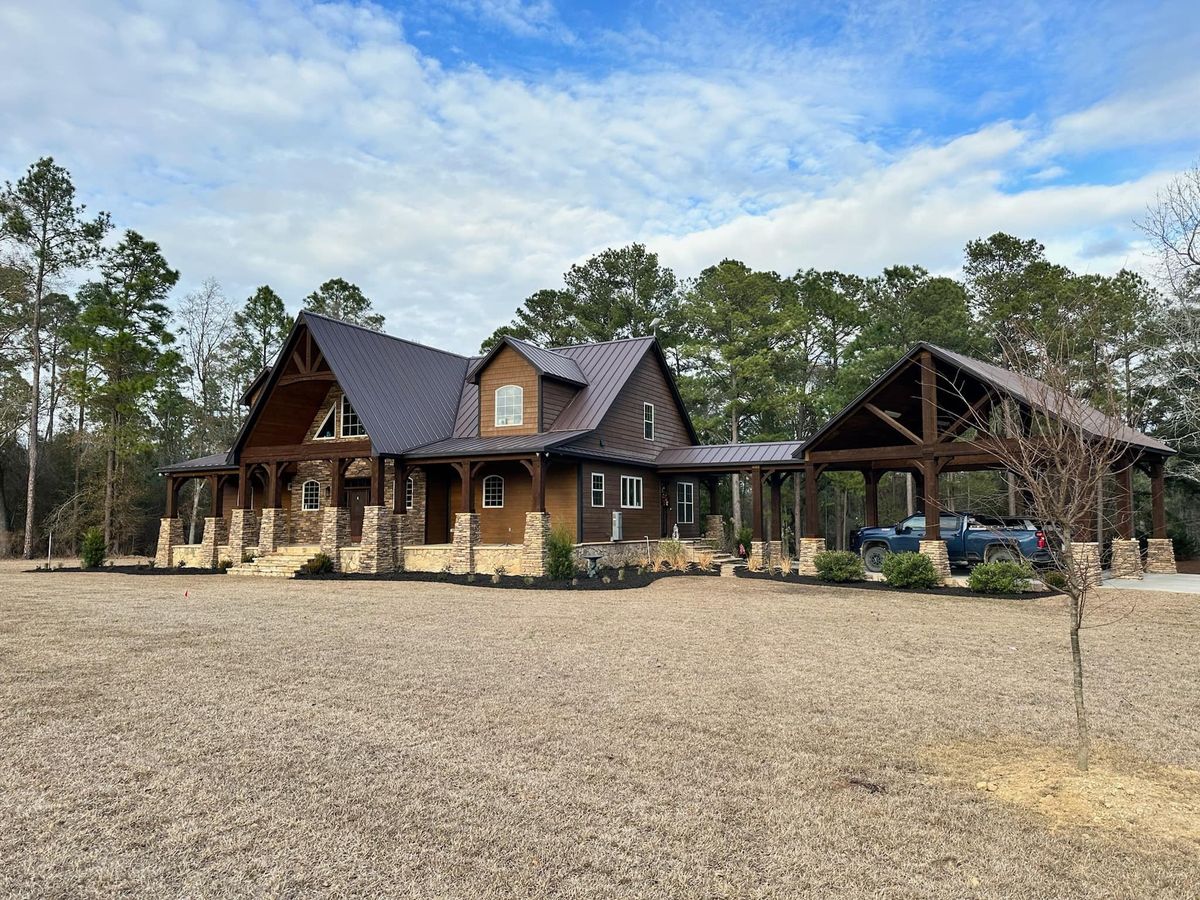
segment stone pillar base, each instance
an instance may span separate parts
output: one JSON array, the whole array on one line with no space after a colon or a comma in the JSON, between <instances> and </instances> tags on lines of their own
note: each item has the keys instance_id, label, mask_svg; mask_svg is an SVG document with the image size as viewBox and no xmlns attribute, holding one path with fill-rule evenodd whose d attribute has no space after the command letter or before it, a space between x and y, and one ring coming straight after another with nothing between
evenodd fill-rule
<instances>
[{"instance_id":1,"label":"stone pillar base","mask_svg":"<svg viewBox=\"0 0 1200 900\"><path fill-rule=\"evenodd\" d=\"M944 585L950 580L951 573L946 542L941 540L933 541L921 540L919 544L919 552L932 560L935 569L939 576L940 583Z\"/></svg>"},{"instance_id":2,"label":"stone pillar base","mask_svg":"<svg viewBox=\"0 0 1200 900\"><path fill-rule=\"evenodd\" d=\"M283 510L279 508L264 508L261 512L259 543L260 554L264 556L276 552L279 548L287 543L286 528L287 524Z\"/></svg>"},{"instance_id":3,"label":"stone pillar base","mask_svg":"<svg viewBox=\"0 0 1200 900\"><path fill-rule=\"evenodd\" d=\"M750 569L755 570L761 570L767 567L768 563L767 556L769 550L767 542L752 540L749 550L749 555L747 559L747 564Z\"/></svg>"},{"instance_id":4,"label":"stone pillar base","mask_svg":"<svg viewBox=\"0 0 1200 900\"><path fill-rule=\"evenodd\" d=\"M229 541L231 560L235 565L241 564L249 547L256 546L258 542L256 517L253 510L235 509L231 513L231 519L229 529Z\"/></svg>"},{"instance_id":5,"label":"stone pillar base","mask_svg":"<svg viewBox=\"0 0 1200 900\"><path fill-rule=\"evenodd\" d=\"M548 541L551 529L550 514L543 512L526 512L520 574L534 576L546 575L548 558Z\"/></svg>"},{"instance_id":6,"label":"stone pillar base","mask_svg":"<svg viewBox=\"0 0 1200 900\"><path fill-rule=\"evenodd\" d=\"M198 562L200 566L205 567L216 568L219 562L219 546L225 543L225 522L223 518L207 517L204 520L202 538Z\"/></svg>"},{"instance_id":7,"label":"stone pillar base","mask_svg":"<svg viewBox=\"0 0 1200 900\"><path fill-rule=\"evenodd\" d=\"M1172 540L1152 538L1148 541L1147 557L1145 571L1149 574L1177 574L1177 569Z\"/></svg>"},{"instance_id":8,"label":"stone pillar base","mask_svg":"<svg viewBox=\"0 0 1200 900\"><path fill-rule=\"evenodd\" d=\"M724 522L722 516L718 515L707 515L705 518L705 527L704 534L705 538L716 542L718 548L723 547L725 541L724 528Z\"/></svg>"},{"instance_id":9,"label":"stone pillar base","mask_svg":"<svg viewBox=\"0 0 1200 900\"><path fill-rule=\"evenodd\" d=\"M341 560L339 550L349 545L350 541L350 527L349 508L328 506L323 509L320 551L330 558L335 571L341 571Z\"/></svg>"},{"instance_id":10,"label":"stone pillar base","mask_svg":"<svg viewBox=\"0 0 1200 900\"><path fill-rule=\"evenodd\" d=\"M392 528L393 517L389 509L384 506L365 506L362 533L360 545L359 572L377 574L389 573L395 570L395 552Z\"/></svg>"},{"instance_id":11,"label":"stone pillar base","mask_svg":"<svg viewBox=\"0 0 1200 900\"><path fill-rule=\"evenodd\" d=\"M406 539L407 515L403 514L393 514L392 519L392 532L393 538L392 545L395 571L403 571L405 567L405 548L408 543Z\"/></svg>"},{"instance_id":12,"label":"stone pillar base","mask_svg":"<svg viewBox=\"0 0 1200 900\"><path fill-rule=\"evenodd\" d=\"M183 535L182 520L177 517L172 518L161 518L160 523L160 533L155 558L156 567L169 568L174 565L174 547L183 544Z\"/></svg>"},{"instance_id":13,"label":"stone pillar base","mask_svg":"<svg viewBox=\"0 0 1200 900\"><path fill-rule=\"evenodd\" d=\"M1110 570L1113 578L1129 578L1142 579L1143 573L1140 547L1137 540L1114 539L1112 543L1112 556Z\"/></svg>"},{"instance_id":14,"label":"stone pillar base","mask_svg":"<svg viewBox=\"0 0 1200 900\"><path fill-rule=\"evenodd\" d=\"M479 543L480 530L478 513L456 513L453 534L453 546L449 571L453 574L466 574L475 572L474 553L475 548Z\"/></svg>"},{"instance_id":15,"label":"stone pillar base","mask_svg":"<svg viewBox=\"0 0 1200 900\"><path fill-rule=\"evenodd\" d=\"M1070 547L1070 556L1069 565L1073 574L1080 578L1085 588L1097 587L1101 581L1101 557L1099 544L1095 542L1071 542Z\"/></svg>"},{"instance_id":16,"label":"stone pillar base","mask_svg":"<svg viewBox=\"0 0 1200 900\"><path fill-rule=\"evenodd\" d=\"M815 562L816 555L826 550L825 538L804 537L799 540L797 573L802 576L816 577L817 573Z\"/></svg>"},{"instance_id":17,"label":"stone pillar base","mask_svg":"<svg viewBox=\"0 0 1200 900\"><path fill-rule=\"evenodd\" d=\"M783 544L782 540L772 540L767 543L768 565L771 569L780 570L785 569L785 563L783 551Z\"/></svg>"}]
</instances>

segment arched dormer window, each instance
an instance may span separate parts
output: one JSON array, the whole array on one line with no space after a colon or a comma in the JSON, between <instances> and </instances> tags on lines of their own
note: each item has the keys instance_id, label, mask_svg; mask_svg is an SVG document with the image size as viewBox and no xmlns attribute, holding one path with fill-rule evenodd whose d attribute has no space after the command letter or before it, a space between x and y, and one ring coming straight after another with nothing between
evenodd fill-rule
<instances>
[{"instance_id":1,"label":"arched dormer window","mask_svg":"<svg viewBox=\"0 0 1200 900\"><path fill-rule=\"evenodd\" d=\"M495 390L495 423L496 427L513 426L519 426L523 424L523 387L516 385L505 385Z\"/></svg>"},{"instance_id":2,"label":"arched dormer window","mask_svg":"<svg viewBox=\"0 0 1200 900\"><path fill-rule=\"evenodd\" d=\"M305 511L313 511L319 509L320 485L318 481L309 479L302 484L302 509Z\"/></svg>"},{"instance_id":3,"label":"arched dormer window","mask_svg":"<svg viewBox=\"0 0 1200 900\"><path fill-rule=\"evenodd\" d=\"M498 475L487 475L483 481L483 508L502 508L504 504L504 479Z\"/></svg>"}]
</instances>

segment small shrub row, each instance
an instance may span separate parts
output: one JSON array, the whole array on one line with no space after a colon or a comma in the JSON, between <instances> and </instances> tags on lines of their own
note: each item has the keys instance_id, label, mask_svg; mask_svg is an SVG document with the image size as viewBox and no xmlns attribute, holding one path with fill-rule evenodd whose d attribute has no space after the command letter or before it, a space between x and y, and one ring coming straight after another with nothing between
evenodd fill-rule
<instances>
[{"instance_id":1,"label":"small shrub row","mask_svg":"<svg viewBox=\"0 0 1200 900\"><path fill-rule=\"evenodd\" d=\"M888 583L896 587L927 589L940 586L941 579L931 559L927 556L917 552L903 552L886 555L882 565L882 573Z\"/></svg>"},{"instance_id":2,"label":"small shrub row","mask_svg":"<svg viewBox=\"0 0 1200 900\"><path fill-rule=\"evenodd\" d=\"M862 560L858 554L848 551L824 551L814 556L814 566L817 572L817 577L823 581L839 583L860 582L865 580L865 572Z\"/></svg>"},{"instance_id":3,"label":"small shrub row","mask_svg":"<svg viewBox=\"0 0 1200 900\"><path fill-rule=\"evenodd\" d=\"M1025 591L1034 575L1032 568L1026 564L1010 561L998 561L976 565L969 574L968 585L972 591L988 594L1017 594Z\"/></svg>"}]
</instances>

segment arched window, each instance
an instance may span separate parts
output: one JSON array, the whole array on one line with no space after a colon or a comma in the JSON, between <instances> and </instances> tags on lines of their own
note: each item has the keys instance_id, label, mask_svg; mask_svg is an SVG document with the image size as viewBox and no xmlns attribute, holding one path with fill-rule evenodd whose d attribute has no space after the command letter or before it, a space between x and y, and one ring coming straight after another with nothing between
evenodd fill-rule
<instances>
[{"instance_id":1,"label":"arched window","mask_svg":"<svg viewBox=\"0 0 1200 900\"><path fill-rule=\"evenodd\" d=\"M302 509L306 511L316 510L319 508L320 488L319 482L315 480L306 480L302 486Z\"/></svg>"},{"instance_id":2,"label":"arched window","mask_svg":"<svg viewBox=\"0 0 1200 900\"><path fill-rule=\"evenodd\" d=\"M504 479L497 475L487 475L483 481L483 508L502 508L504 504Z\"/></svg>"},{"instance_id":3,"label":"arched window","mask_svg":"<svg viewBox=\"0 0 1200 900\"><path fill-rule=\"evenodd\" d=\"M495 390L495 425L499 427L504 426L518 426L523 424L523 388L517 385L505 385Z\"/></svg>"},{"instance_id":4,"label":"arched window","mask_svg":"<svg viewBox=\"0 0 1200 900\"><path fill-rule=\"evenodd\" d=\"M405 509L412 509L414 505L415 484L413 477L409 476L406 480L405 491Z\"/></svg>"}]
</instances>

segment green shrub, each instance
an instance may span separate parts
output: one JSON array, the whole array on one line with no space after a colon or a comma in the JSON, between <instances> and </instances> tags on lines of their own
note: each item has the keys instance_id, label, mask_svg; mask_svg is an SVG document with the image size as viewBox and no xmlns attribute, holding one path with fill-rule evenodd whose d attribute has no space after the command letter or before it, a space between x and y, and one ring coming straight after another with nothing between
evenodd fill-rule
<instances>
[{"instance_id":1,"label":"green shrub","mask_svg":"<svg viewBox=\"0 0 1200 900\"><path fill-rule=\"evenodd\" d=\"M227 572L232 565L232 561L229 559L221 559L217 565L217 569L222 572Z\"/></svg>"},{"instance_id":2,"label":"green shrub","mask_svg":"<svg viewBox=\"0 0 1200 900\"><path fill-rule=\"evenodd\" d=\"M1182 525L1174 525L1168 529L1168 537L1172 540L1174 553L1177 560L1190 560L1196 558L1200 549L1195 538Z\"/></svg>"},{"instance_id":3,"label":"green shrub","mask_svg":"<svg viewBox=\"0 0 1200 900\"><path fill-rule=\"evenodd\" d=\"M814 556L814 564L819 579L830 582L859 582L865 580L865 573L862 560L856 553L845 551L824 551Z\"/></svg>"},{"instance_id":4,"label":"green shrub","mask_svg":"<svg viewBox=\"0 0 1200 900\"><path fill-rule=\"evenodd\" d=\"M735 537L735 545L733 549L735 554L739 553L740 548L744 548L745 553L748 557L751 551L752 537L752 529L748 526L743 526L737 530Z\"/></svg>"},{"instance_id":5,"label":"green shrub","mask_svg":"<svg viewBox=\"0 0 1200 900\"><path fill-rule=\"evenodd\" d=\"M1056 590L1062 590L1067 585L1067 578L1062 572L1055 570L1049 570L1041 573L1041 579L1047 586Z\"/></svg>"},{"instance_id":6,"label":"green shrub","mask_svg":"<svg viewBox=\"0 0 1200 900\"><path fill-rule=\"evenodd\" d=\"M334 569L332 560L325 552L318 552L306 565L306 569L309 574L324 574L331 573Z\"/></svg>"},{"instance_id":7,"label":"green shrub","mask_svg":"<svg viewBox=\"0 0 1200 900\"><path fill-rule=\"evenodd\" d=\"M103 564L106 554L106 548L103 530L98 526L93 526L84 533L81 548L81 564L83 569L97 568Z\"/></svg>"},{"instance_id":8,"label":"green shrub","mask_svg":"<svg viewBox=\"0 0 1200 900\"><path fill-rule=\"evenodd\" d=\"M976 565L970 572L968 583L971 590L979 593L992 594L1018 594L1027 589L1034 574L1031 568L1026 564L1009 561L1000 561Z\"/></svg>"},{"instance_id":9,"label":"green shrub","mask_svg":"<svg viewBox=\"0 0 1200 900\"><path fill-rule=\"evenodd\" d=\"M552 530L547 543L548 558L547 565L547 573L550 578L557 580L565 580L571 578L575 572L575 545L574 536L571 531L565 528L559 527Z\"/></svg>"},{"instance_id":10,"label":"green shrub","mask_svg":"<svg viewBox=\"0 0 1200 900\"><path fill-rule=\"evenodd\" d=\"M940 578L930 558L917 552L890 553L883 561L882 572L887 582L893 586L905 588L932 588L940 585Z\"/></svg>"}]
</instances>

